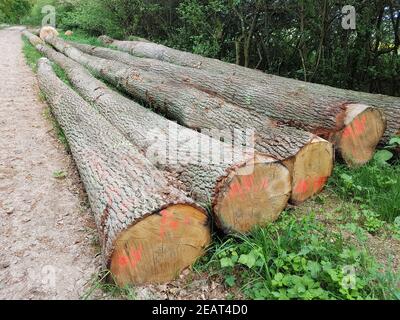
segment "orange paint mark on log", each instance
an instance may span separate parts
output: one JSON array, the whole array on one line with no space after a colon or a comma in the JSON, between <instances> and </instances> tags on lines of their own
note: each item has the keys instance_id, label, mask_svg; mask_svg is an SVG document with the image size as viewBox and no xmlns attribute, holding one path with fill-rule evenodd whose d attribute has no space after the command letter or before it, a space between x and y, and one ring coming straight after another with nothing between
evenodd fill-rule
<instances>
[{"instance_id":1,"label":"orange paint mark on log","mask_svg":"<svg viewBox=\"0 0 400 320\"><path fill-rule=\"evenodd\" d=\"M189 217L185 217L184 222L185 225L189 225L190 223L190 218Z\"/></svg>"},{"instance_id":2,"label":"orange paint mark on log","mask_svg":"<svg viewBox=\"0 0 400 320\"><path fill-rule=\"evenodd\" d=\"M308 184L307 180L302 180L296 185L295 189L295 193L297 193L298 194L307 192L307 191L309 187L309 182Z\"/></svg>"},{"instance_id":3,"label":"orange paint mark on log","mask_svg":"<svg viewBox=\"0 0 400 320\"><path fill-rule=\"evenodd\" d=\"M354 134L353 129L350 125L348 128L347 126L343 132L343 138L348 138L353 136Z\"/></svg>"},{"instance_id":4,"label":"orange paint mark on log","mask_svg":"<svg viewBox=\"0 0 400 320\"><path fill-rule=\"evenodd\" d=\"M179 224L179 222L174 220L172 220L169 225L173 230L176 230L178 228Z\"/></svg>"},{"instance_id":5,"label":"orange paint mark on log","mask_svg":"<svg viewBox=\"0 0 400 320\"><path fill-rule=\"evenodd\" d=\"M343 132L343 136L344 138L348 138L350 137L355 138L363 134L366 128L367 117L365 115L360 118L358 118L354 120L352 125L345 128Z\"/></svg>"},{"instance_id":6,"label":"orange paint mark on log","mask_svg":"<svg viewBox=\"0 0 400 320\"><path fill-rule=\"evenodd\" d=\"M231 187L230 192L230 196L232 197L236 197L237 195L242 193L241 185L238 183L234 183Z\"/></svg>"},{"instance_id":7,"label":"orange paint mark on log","mask_svg":"<svg viewBox=\"0 0 400 320\"><path fill-rule=\"evenodd\" d=\"M170 230L174 231L178 229L179 225L179 220L174 219L174 215L166 210L164 210L160 212L161 216L162 216L160 230L160 236L162 240L163 240L167 231ZM189 222L188 220L187 225Z\"/></svg>"},{"instance_id":8,"label":"orange paint mark on log","mask_svg":"<svg viewBox=\"0 0 400 320\"><path fill-rule=\"evenodd\" d=\"M121 267L125 267L127 266L129 261L127 257L126 256L122 256L118 258L118 262Z\"/></svg>"},{"instance_id":9,"label":"orange paint mark on log","mask_svg":"<svg viewBox=\"0 0 400 320\"><path fill-rule=\"evenodd\" d=\"M250 176L244 176L242 179L244 187L245 190L249 192L251 191L254 184L254 176L252 175Z\"/></svg>"},{"instance_id":10,"label":"orange paint mark on log","mask_svg":"<svg viewBox=\"0 0 400 320\"><path fill-rule=\"evenodd\" d=\"M328 177L318 177L320 178L316 178L314 182L314 192L316 192L322 188L326 183L328 179Z\"/></svg>"},{"instance_id":11,"label":"orange paint mark on log","mask_svg":"<svg viewBox=\"0 0 400 320\"><path fill-rule=\"evenodd\" d=\"M130 252L130 257L131 267L133 268L141 261L142 257L143 248L141 243L137 249L132 249Z\"/></svg>"},{"instance_id":12,"label":"orange paint mark on log","mask_svg":"<svg viewBox=\"0 0 400 320\"><path fill-rule=\"evenodd\" d=\"M354 122L354 131L355 135L359 136L360 135L365 131L366 123L366 121L367 119L365 114L361 119L356 119Z\"/></svg>"}]
</instances>

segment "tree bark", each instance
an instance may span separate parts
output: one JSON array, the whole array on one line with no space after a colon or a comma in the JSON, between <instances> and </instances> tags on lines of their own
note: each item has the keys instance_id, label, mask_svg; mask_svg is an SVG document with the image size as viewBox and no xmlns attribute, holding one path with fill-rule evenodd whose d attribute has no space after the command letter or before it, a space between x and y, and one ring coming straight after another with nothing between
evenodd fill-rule
<instances>
[{"instance_id":1,"label":"tree bark","mask_svg":"<svg viewBox=\"0 0 400 320\"><path fill-rule=\"evenodd\" d=\"M333 165L333 156L332 145L326 141L312 134L292 128L275 128L273 124L268 117L261 117L204 91L199 90L194 86L188 86L162 76L158 73L130 67L115 61L110 61L85 54L56 37L46 40L60 51L85 66L105 79L139 99L149 102L152 107L190 128L203 130L208 134L207 129L225 130L234 128L245 129L249 128L256 130L255 145L257 151L286 162L291 172L294 190L290 200L297 205L322 190L328 178L331 174ZM308 187L298 188L297 184L304 185L305 179ZM320 161L315 161L314 156L319 157ZM312 149L313 156L310 158L311 150ZM312 148L307 147L312 144ZM311 187L315 183L315 187Z\"/></svg>"},{"instance_id":2,"label":"tree bark","mask_svg":"<svg viewBox=\"0 0 400 320\"><path fill-rule=\"evenodd\" d=\"M161 170L166 171L182 183L187 193L195 199L207 205L210 200L214 205L214 211L218 225L226 232L248 232L257 225L265 225L276 220L287 205L291 192L291 178L288 170L280 161L256 154L253 149L233 147L190 129L178 125L145 108L110 89L101 82L89 74L84 67L52 49L46 46L37 45L37 49L64 69L68 78L76 90L88 101L96 106L97 110L119 130L136 147L144 153L149 160ZM242 187L247 180L251 183ZM36 37L31 36L33 43Z\"/></svg>"},{"instance_id":3,"label":"tree bark","mask_svg":"<svg viewBox=\"0 0 400 320\"><path fill-rule=\"evenodd\" d=\"M194 71L190 73L192 77L187 80L206 89L211 89L225 99L275 119L280 123L293 126L318 134L327 139L341 143L343 131L348 132L349 130L345 124L346 113L350 112L348 106L355 104L363 104L372 108L383 110L387 119L387 128L383 136L382 143L387 143L390 138L395 135L400 135L400 98L352 91L270 75L262 72L177 50L153 43L144 43L132 41L115 41L109 38L109 43L118 49L136 56L154 59L209 72L215 78L212 84L207 81L196 79L200 73ZM361 164L368 160L358 155L352 155L350 150L345 150L350 159L344 154L346 162L353 164L352 158L356 156L355 164ZM380 132L383 121L377 113L373 118L380 123L371 127L368 123L367 128L376 128ZM372 141L368 141L365 146L361 143L359 149L371 148ZM221 85L215 88L215 83L221 83ZM370 156L371 151L365 153Z\"/></svg>"},{"instance_id":4,"label":"tree bark","mask_svg":"<svg viewBox=\"0 0 400 320\"><path fill-rule=\"evenodd\" d=\"M130 283L141 284L151 282L156 283L170 281L203 254L205 248L210 242L210 234L206 213L174 186L173 178L167 179L109 123L78 95L56 76L47 59L39 59L38 76L40 88L45 95L58 122L64 131L70 146L71 151L86 189L99 232L105 266L110 268L118 284L123 285ZM164 223L167 218L172 219L177 227L173 230ZM188 221L183 232L178 226L183 227L183 221Z\"/></svg>"}]
</instances>

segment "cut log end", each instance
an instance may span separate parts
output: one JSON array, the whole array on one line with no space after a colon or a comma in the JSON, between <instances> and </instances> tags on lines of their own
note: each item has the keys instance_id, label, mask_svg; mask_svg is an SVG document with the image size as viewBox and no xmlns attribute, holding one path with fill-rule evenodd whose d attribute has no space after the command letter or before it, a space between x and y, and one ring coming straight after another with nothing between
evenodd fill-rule
<instances>
[{"instance_id":1,"label":"cut log end","mask_svg":"<svg viewBox=\"0 0 400 320\"><path fill-rule=\"evenodd\" d=\"M199 257L203 255L206 247L210 244L211 238L207 215L193 206L180 204L168 207L157 214L152 214L126 230L119 237L116 242L110 265L111 273L116 283L120 286L131 284L139 285L149 283L163 283L173 280L186 268L194 263Z\"/></svg>"},{"instance_id":2,"label":"cut log end","mask_svg":"<svg viewBox=\"0 0 400 320\"><path fill-rule=\"evenodd\" d=\"M339 134L337 138L338 142L337 145L343 159L349 166L359 166L363 165L372 159L376 148L385 133L386 127L386 120L382 112L374 108L359 104L356 104L347 106L347 115L345 121L345 127Z\"/></svg>"},{"instance_id":3,"label":"cut log end","mask_svg":"<svg viewBox=\"0 0 400 320\"><path fill-rule=\"evenodd\" d=\"M292 181L293 189L290 201L293 205L298 205L318 194L323 190L328 180L332 173L334 164L334 149L331 143L323 139L316 137L309 144L302 148L296 156L284 162L284 163L288 168L292 175Z\"/></svg>"},{"instance_id":4,"label":"cut log end","mask_svg":"<svg viewBox=\"0 0 400 320\"><path fill-rule=\"evenodd\" d=\"M264 226L276 220L287 205L290 196L291 188L291 181L289 171L285 166L278 162L260 163L256 162L255 164L249 164L232 171L220 184L218 196L214 202L213 207L217 225L226 232L231 233L248 233L256 226Z\"/></svg>"}]
</instances>

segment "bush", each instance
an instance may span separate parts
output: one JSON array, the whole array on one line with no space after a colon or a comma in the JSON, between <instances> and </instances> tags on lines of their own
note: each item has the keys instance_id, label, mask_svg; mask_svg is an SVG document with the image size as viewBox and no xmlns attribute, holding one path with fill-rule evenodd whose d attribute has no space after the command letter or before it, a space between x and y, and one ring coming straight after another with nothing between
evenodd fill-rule
<instances>
[{"instance_id":1,"label":"bush","mask_svg":"<svg viewBox=\"0 0 400 320\"><path fill-rule=\"evenodd\" d=\"M31 4L29 0L0 0L0 23L4 22L13 24L17 24L21 22L22 18L29 14L31 8Z\"/></svg>"}]
</instances>

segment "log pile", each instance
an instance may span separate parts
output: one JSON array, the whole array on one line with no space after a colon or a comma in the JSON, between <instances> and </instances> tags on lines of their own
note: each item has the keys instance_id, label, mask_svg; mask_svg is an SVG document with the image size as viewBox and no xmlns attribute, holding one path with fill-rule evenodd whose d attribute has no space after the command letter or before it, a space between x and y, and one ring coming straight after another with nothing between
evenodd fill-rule
<instances>
[{"instance_id":1,"label":"log pile","mask_svg":"<svg viewBox=\"0 0 400 320\"><path fill-rule=\"evenodd\" d=\"M396 135L400 135L400 99L393 97L347 90L270 75L263 72L181 51L150 42L138 39L134 41L119 41L103 35L98 39L106 44L137 57L154 59L177 65L205 71L212 75L214 80L211 86L208 80L197 78L198 73L193 73L193 78L186 78L186 81L202 86L206 89L215 90L224 97L243 105L250 109L272 117L281 123L292 125L316 133L329 139L333 132L342 129L341 137L336 137L336 141L340 142L348 135L352 136L357 135L358 119L363 122L364 116L352 117L358 108L351 105L362 105L381 110L387 117L387 127L383 135L382 144L387 143L390 138ZM368 124L371 123L373 128L380 131L382 124L382 116L377 114L368 122L369 115L367 111L366 116ZM228 85L215 88L215 83L222 83L218 75L227 80ZM356 164L362 164L368 157L356 155ZM372 149L375 145L367 146L363 150ZM352 163L351 156L349 160L345 154L344 159ZM351 119L353 123L350 127L347 122ZM259 88L261 85L262 89L258 92L253 88ZM352 114L346 122L346 114ZM372 122L378 121L377 125Z\"/></svg>"},{"instance_id":2,"label":"log pile","mask_svg":"<svg viewBox=\"0 0 400 320\"><path fill-rule=\"evenodd\" d=\"M100 236L105 264L119 285L167 282L200 257L210 242L209 219L204 208L211 205L212 216L219 229L227 233L248 233L256 226L264 226L276 220L291 201L296 206L322 191L332 173L335 151L349 166L362 165L371 159L378 144L387 142L390 136L400 133L400 99L352 92L273 76L220 61L183 52L140 39L136 41L117 41L107 37L100 39L120 50L98 47L63 41L51 28L37 32L43 39L27 31L22 32L43 56L38 67L39 84L66 136L90 201ZM62 82L55 74L49 60L63 69L71 87ZM122 95L118 89L131 96Z\"/></svg>"},{"instance_id":3,"label":"log pile","mask_svg":"<svg viewBox=\"0 0 400 320\"><path fill-rule=\"evenodd\" d=\"M223 132L234 129L242 130L243 129L255 129L255 147L257 151L282 161L286 164L291 173L293 182L293 191L291 197L291 202L298 205L321 191L332 172L333 164L333 149L330 143L310 133L290 127L284 127L276 128L270 118L252 113L211 94L164 77L157 73L127 66L117 61L99 58L84 53L68 44L61 39L55 37L46 39L49 44L75 61L83 65L96 74L140 100L148 103L160 113L164 114L191 129L202 130L208 134L212 128ZM316 157L320 161L315 161Z\"/></svg>"},{"instance_id":4,"label":"log pile","mask_svg":"<svg viewBox=\"0 0 400 320\"><path fill-rule=\"evenodd\" d=\"M256 225L264 225L276 220L287 205L292 190L289 171L279 160L254 153L252 149L237 148L176 124L145 108L108 88L100 81L91 76L82 66L47 46L37 45L37 49L64 69L74 88L88 101L96 105L98 112L108 120L159 169L175 176L182 184L184 190L198 202L205 203L211 200L217 224L226 232L248 232ZM26 33L33 45L37 43L36 37ZM262 200L254 203L254 198Z\"/></svg>"},{"instance_id":5,"label":"log pile","mask_svg":"<svg viewBox=\"0 0 400 320\"><path fill-rule=\"evenodd\" d=\"M173 181L173 177L167 178L161 173L109 123L75 92L58 79L47 60L43 58L39 61L38 76L40 88L45 95L58 122L64 131L89 198L100 236L105 265L110 268L117 281L120 285L132 282L136 283L159 282L170 280L179 272L194 262L203 252L210 241L210 234L206 213L181 191L177 188L179 184Z\"/></svg>"}]
</instances>

